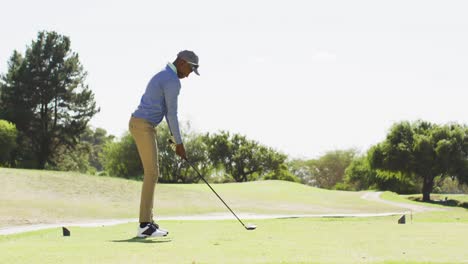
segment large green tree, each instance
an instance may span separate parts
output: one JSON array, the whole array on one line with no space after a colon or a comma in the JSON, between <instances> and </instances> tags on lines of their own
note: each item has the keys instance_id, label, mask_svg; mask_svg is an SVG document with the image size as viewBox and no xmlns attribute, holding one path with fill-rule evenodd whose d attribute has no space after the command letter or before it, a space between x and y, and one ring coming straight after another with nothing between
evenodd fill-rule
<instances>
[{"instance_id":1,"label":"large green tree","mask_svg":"<svg viewBox=\"0 0 468 264\"><path fill-rule=\"evenodd\" d=\"M76 145L78 137L86 128L89 121L99 110L96 106L93 93L85 83L86 74L79 60L78 53L72 52L70 39L55 32L39 32L36 39L27 48L24 56L15 50L8 64L8 72L2 76L0 85L1 103L1 118L15 123L19 132L19 144L23 151L18 153L18 159L24 159L30 151L34 156L36 168L44 168L46 163L51 161L57 150L63 146L72 148Z\"/></svg>"},{"instance_id":2,"label":"large green tree","mask_svg":"<svg viewBox=\"0 0 468 264\"><path fill-rule=\"evenodd\" d=\"M303 183L309 185L321 188L331 189L336 188L336 185L343 183L344 179L345 170L353 160L356 154L356 150L352 149L347 150L336 150L327 152L322 156L317 159L305 160L294 160L291 164L291 170L293 174L300 178Z\"/></svg>"},{"instance_id":3,"label":"large green tree","mask_svg":"<svg viewBox=\"0 0 468 264\"><path fill-rule=\"evenodd\" d=\"M345 174L344 185L346 190L351 190L356 191L372 189L393 191L399 193L413 193L418 191L419 181L414 177L408 177L412 175L405 175L399 172L392 172L372 169L367 155L362 155L364 156L356 157L346 169Z\"/></svg>"},{"instance_id":4,"label":"large green tree","mask_svg":"<svg viewBox=\"0 0 468 264\"><path fill-rule=\"evenodd\" d=\"M326 153L317 160L314 165L315 183L317 187L323 188L330 189L334 188L336 184L343 182L345 170L350 164L356 154L356 150L351 149L349 150L340 150L330 151Z\"/></svg>"},{"instance_id":5,"label":"large green tree","mask_svg":"<svg viewBox=\"0 0 468 264\"><path fill-rule=\"evenodd\" d=\"M72 149L68 148L64 146L58 149L53 159L53 166L48 166L47 168L64 171L76 171L93 174L104 170L103 161L102 157L104 157L103 153L103 149L106 144L114 139L114 135L107 135L107 131L101 128L97 128L94 130L89 127L80 135L78 144Z\"/></svg>"},{"instance_id":6,"label":"large green tree","mask_svg":"<svg viewBox=\"0 0 468 264\"><path fill-rule=\"evenodd\" d=\"M237 182L243 182L257 179L264 175L274 175L280 173L285 170L284 166L287 156L264 146L253 140L249 140L244 136L237 134L232 135L228 132L223 131L215 134L206 134L205 137L208 147L209 158L215 166L222 166L226 172Z\"/></svg>"},{"instance_id":7,"label":"large green tree","mask_svg":"<svg viewBox=\"0 0 468 264\"><path fill-rule=\"evenodd\" d=\"M468 127L456 124L438 125L422 121L418 121L413 123L407 122L396 123L391 129L385 141L371 148L368 154L371 167L378 170L393 172L398 172L407 177L411 177L415 176L421 178L423 182L422 191L423 197L423 201L430 201L430 194L433 190L435 177L438 177L442 179L449 176L458 179L460 183L464 183L468 182Z\"/></svg>"}]
</instances>

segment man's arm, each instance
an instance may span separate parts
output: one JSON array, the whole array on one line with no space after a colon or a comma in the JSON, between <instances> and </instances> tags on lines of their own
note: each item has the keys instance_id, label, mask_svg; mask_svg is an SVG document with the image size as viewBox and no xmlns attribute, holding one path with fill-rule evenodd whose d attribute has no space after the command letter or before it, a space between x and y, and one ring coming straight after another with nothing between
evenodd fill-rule
<instances>
[{"instance_id":1,"label":"man's arm","mask_svg":"<svg viewBox=\"0 0 468 264\"><path fill-rule=\"evenodd\" d=\"M167 123L170 131L174 138L176 142L176 154L182 158L187 160L186 155L181 136L178 119L178 110L177 112L178 104L178 97L180 89L180 86L175 83L167 83L164 87L164 96L167 109L166 118Z\"/></svg>"},{"instance_id":2,"label":"man's arm","mask_svg":"<svg viewBox=\"0 0 468 264\"><path fill-rule=\"evenodd\" d=\"M171 133L174 137L177 144L182 144L182 140L181 135L179 128L178 115L178 98L180 87L175 83L171 82L164 85L164 99L167 107L166 120L168 124Z\"/></svg>"}]
</instances>

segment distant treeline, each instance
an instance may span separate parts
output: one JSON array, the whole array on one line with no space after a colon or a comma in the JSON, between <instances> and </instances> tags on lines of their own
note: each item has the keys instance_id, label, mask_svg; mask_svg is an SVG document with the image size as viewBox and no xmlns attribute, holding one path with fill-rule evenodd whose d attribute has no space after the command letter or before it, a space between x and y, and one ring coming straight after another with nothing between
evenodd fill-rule
<instances>
[{"instance_id":1,"label":"distant treeline","mask_svg":"<svg viewBox=\"0 0 468 264\"><path fill-rule=\"evenodd\" d=\"M431 192L467 192L468 172L468 127L457 123L440 125L422 121L408 122L404 121L393 125L384 141L372 147L365 153L360 153L356 150L336 150L326 153L317 159L303 160L291 160L284 154L242 135L224 131L202 134L191 132L188 125L184 129L184 142L189 158L211 182L240 182L265 179L274 179L298 182L326 189L351 190L379 189L405 193L423 192L423 200L429 200ZM86 75L77 53L71 51L70 39L55 32L39 32L37 38L26 49L24 54L14 51L8 62L8 71L0 76L0 165L5 167L45 169L71 171L136 179L141 179L143 172L134 141L128 133L117 139L101 128L91 129L88 124L92 117L100 110L96 104L93 93L85 83ZM160 182L177 183L189 183L198 182L197 174L176 156L167 141L170 135L166 125L162 124L157 128L160 163Z\"/></svg>"}]
</instances>

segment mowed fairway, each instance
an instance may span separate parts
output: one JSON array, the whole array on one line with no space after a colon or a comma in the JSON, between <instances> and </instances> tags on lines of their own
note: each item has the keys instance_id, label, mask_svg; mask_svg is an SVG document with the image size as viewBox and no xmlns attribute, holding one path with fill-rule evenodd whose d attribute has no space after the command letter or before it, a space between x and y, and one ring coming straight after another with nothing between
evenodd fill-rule
<instances>
[{"instance_id":1,"label":"mowed fairway","mask_svg":"<svg viewBox=\"0 0 468 264\"><path fill-rule=\"evenodd\" d=\"M58 228L10 236L0 237L0 263L468 263L468 255L466 238L468 234L468 223L418 223L398 225L394 216L381 218L349 219L291 219L257 220L258 229L254 231L244 231L236 221L161 221L162 225L172 231L167 238L147 239L134 239L135 224L95 228L71 228L72 235L64 238Z\"/></svg>"},{"instance_id":2,"label":"mowed fairway","mask_svg":"<svg viewBox=\"0 0 468 264\"><path fill-rule=\"evenodd\" d=\"M63 237L61 227L12 235L0 235L0 263L468 263L468 209L428 205L442 210L406 215L407 225L397 224L398 216L359 218L295 218L260 220L244 219L245 223L253 223L259 227L253 231L247 231L235 220L159 221L161 226L171 231L166 238L136 239L136 223L97 227L70 227L71 237ZM98 219L136 218L141 182L71 173L25 170L0 169L0 179L2 183L0 198L0 223L4 226L31 223L49 223ZM293 183L277 181L267 181L236 184L217 184L213 187L224 197L236 212L267 214L373 213L406 210L379 202L362 199L363 192L350 192L328 191ZM178 185L160 184L158 188L157 210L160 215L191 215L227 211L204 184ZM407 202L403 197L390 193L384 193L384 198L399 202Z\"/></svg>"}]
</instances>

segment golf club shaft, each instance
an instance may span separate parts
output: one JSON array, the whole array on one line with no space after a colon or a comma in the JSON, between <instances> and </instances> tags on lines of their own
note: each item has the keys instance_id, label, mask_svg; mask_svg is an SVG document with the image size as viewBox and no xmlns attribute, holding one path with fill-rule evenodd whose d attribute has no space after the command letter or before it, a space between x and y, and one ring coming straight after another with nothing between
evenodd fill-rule
<instances>
[{"instance_id":1,"label":"golf club shaft","mask_svg":"<svg viewBox=\"0 0 468 264\"><path fill-rule=\"evenodd\" d=\"M184 160L195 170L198 175L208 186L215 194L223 203L230 211L243 226L247 229L247 228L243 222L240 219L226 203L217 193L211 186L204 178L191 162L187 159Z\"/></svg>"}]
</instances>

